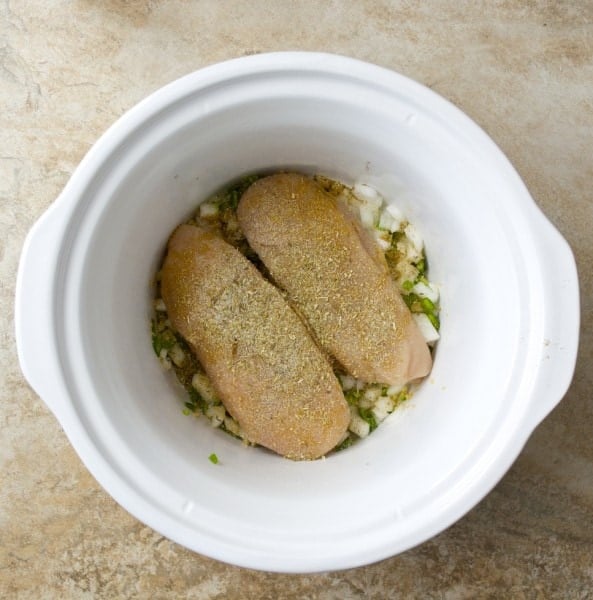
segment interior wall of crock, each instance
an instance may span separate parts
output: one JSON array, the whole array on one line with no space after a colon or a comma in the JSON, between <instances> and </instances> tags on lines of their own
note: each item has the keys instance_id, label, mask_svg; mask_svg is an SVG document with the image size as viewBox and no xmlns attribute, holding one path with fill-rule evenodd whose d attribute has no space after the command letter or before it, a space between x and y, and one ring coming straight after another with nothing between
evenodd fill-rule
<instances>
[{"instance_id":1,"label":"interior wall of crock","mask_svg":"<svg viewBox=\"0 0 593 600\"><path fill-rule=\"evenodd\" d=\"M431 260L444 288L444 333L434 373L415 398L412 406L394 417L358 447L331 458L340 468L333 472L332 490L351 487L351 468L359 469L362 485L372 485L376 474L395 456L406 457L391 465L391 478L416 479L423 468L441 468L445 475L461 462L480 434L480 423L486 423L493 409L475 402L485 383L497 387L500 383L467 378L468 364L480 372L480 366L499 359L474 341L481 337L502 335L480 318L484 310L497 314L488 291L495 292L495 284L485 270L490 261L488 253L467 255L466 247L481 248L493 240L467 228L465 221L478 216L458 211L459 199L474 191L479 182L460 181L449 176L455 157L426 156L424 168L412 167L408 157L420 152L417 141L406 127L395 137L377 127L344 129L344 120L354 124L361 114L347 113L329 122L320 118L313 126L299 126L309 109L294 105L292 126L279 117L263 119L271 107L256 107L252 113L214 115L205 123L199 122L161 140L151 151L139 156L137 164L117 186L94 230L86 259L80 319L86 366L101 404L93 409L100 411L132 452L143 456L164 479L192 487L187 477L197 456L206 457L215 449L239 466L234 472L246 489L259 487L262 465L273 475L282 477L286 469L300 469L300 479L312 475L321 492L329 486L319 468L280 461L266 452L246 449L236 441L181 413L183 394L162 371L150 346L149 317L151 301L150 283L171 229L188 216L199 201L221 184L244 173L284 166L318 170L355 179L362 173L380 177L392 170L416 197L418 219L425 217L428 249L438 249ZM452 420L459 439L452 441L440 436ZM430 452L418 442L429 435L435 441ZM471 272L476 288L465 285L465 276ZM447 348L455 349L455 361L448 359ZM222 470L212 475L219 480L226 476ZM280 494L294 491L289 483ZM439 227L447 228L447 235L439 235ZM477 289L486 290L486 296L478 295Z\"/></svg>"}]
</instances>

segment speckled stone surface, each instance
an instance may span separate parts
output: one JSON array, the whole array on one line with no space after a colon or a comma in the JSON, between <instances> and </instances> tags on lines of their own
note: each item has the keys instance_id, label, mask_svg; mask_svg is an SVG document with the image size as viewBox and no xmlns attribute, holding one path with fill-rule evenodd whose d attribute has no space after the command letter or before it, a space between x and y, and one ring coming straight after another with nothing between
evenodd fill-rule
<instances>
[{"instance_id":1,"label":"speckled stone surface","mask_svg":"<svg viewBox=\"0 0 593 600\"><path fill-rule=\"evenodd\" d=\"M375 0L345 1L113 0L0 0L0 310L4 316L0 326L0 598L52 598L332 599L435 598L592 598L593 592L593 3L586 0L500 0L489 2L430 0L423 2ZM573 246L581 276L582 317L580 352L573 384L559 407L540 425L507 475L475 509L445 532L420 547L374 565L340 572L300 576L262 573L229 566L195 554L161 537L126 513L98 485L83 466L54 417L23 380L16 357L13 324L15 277L21 246L28 229L57 196L86 150L111 122L148 93L183 74L216 61L250 53L285 49L323 50L355 56L398 71L428 85L463 109L492 136L518 169L539 206Z\"/></svg>"}]
</instances>

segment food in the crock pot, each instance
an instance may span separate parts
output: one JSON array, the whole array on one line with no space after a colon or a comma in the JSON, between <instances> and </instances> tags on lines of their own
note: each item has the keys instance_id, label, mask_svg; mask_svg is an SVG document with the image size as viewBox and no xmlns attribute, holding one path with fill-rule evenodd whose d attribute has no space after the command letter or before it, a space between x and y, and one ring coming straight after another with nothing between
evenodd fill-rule
<instances>
[{"instance_id":1,"label":"food in the crock pot","mask_svg":"<svg viewBox=\"0 0 593 600\"><path fill-rule=\"evenodd\" d=\"M281 173L262 178L251 185L243 195L237 209L239 224L249 244L266 266L274 282L287 292L289 301L306 320L321 347L350 375L365 382L400 386L429 374L432 362L430 351L418 326L397 288L380 247L365 231L346 205L324 191L320 185L309 177L294 173Z\"/></svg>"},{"instance_id":2,"label":"food in the crock pot","mask_svg":"<svg viewBox=\"0 0 593 600\"><path fill-rule=\"evenodd\" d=\"M314 459L326 454L344 438L350 421L350 412L339 382L326 358L310 336L305 326L280 293L237 249L222 239L219 233L203 227L182 224L171 236L161 272L161 293L172 327L189 343L202 365L215 391L227 410L236 420L249 441L267 447L284 456L295 459Z\"/></svg>"},{"instance_id":3,"label":"food in the crock pot","mask_svg":"<svg viewBox=\"0 0 593 600\"><path fill-rule=\"evenodd\" d=\"M423 241L417 230L407 220L394 203L385 201L374 188L359 182L352 187L317 174L312 179L337 201L339 206L354 213L355 224L372 256L383 253L391 276L418 325L429 347L433 347L439 337L439 289L429 278ZM172 327L165 303L161 297L159 274L157 274L155 308L152 324L152 341L154 350L164 368L172 370L188 394L183 412L187 414L204 415L212 425L242 440L247 444L252 443L239 424L225 408L206 373L185 339ZM362 382L334 364L334 372L339 378L344 396L350 408L348 431L334 449L344 449L370 433L391 413L414 393L417 383L402 386ZM255 265L265 278L270 279L268 271L248 243L237 219L237 206L244 192L262 176L252 174L225 188L203 202L188 223L215 231L225 240L234 246Z\"/></svg>"}]
</instances>

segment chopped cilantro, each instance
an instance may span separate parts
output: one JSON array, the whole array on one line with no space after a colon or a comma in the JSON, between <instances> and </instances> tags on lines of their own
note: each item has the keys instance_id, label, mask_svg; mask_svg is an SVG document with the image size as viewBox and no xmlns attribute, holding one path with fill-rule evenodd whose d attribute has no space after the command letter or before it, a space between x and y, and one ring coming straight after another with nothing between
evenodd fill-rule
<instances>
[{"instance_id":1,"label":"chopped cilantro","mask_svg":"<svg viewBox=\"0 0 593 600\"><path fill-rule=\"evenodd\" d=\"M344 393L345 399L349 405L356 405L360 399L362 395L362 391L355 388L352 388Z\"/></svg>"},{"instance_id":2,"label":"chopped cilantro","mask_svg":"<svg viewBox=\"0 0 593 600\"><path fill-rule=\"evenodd\" d=\"M157 324L154 319L152 322L152 342L153 350L158 357L163 349L169 350L176 344L176 339L170 330L166 329L162 331L157 331Z\"/></svg>"},{"instance_id":3,"label":"chopped cilantro","mask_svg":"<svg viewBox=\"0 0 593 600\"><path fill-rule=\"evenodd\" d=\"M204 414L207 408L207 403L198 391L190 385L186 389L190 398L189 402L185 402L185 406L196 413L199 408Z\"/></svg>"},{"instance_id":4,"label":"chopped cilantro","mask_svg":"<svg viewBox=\"0 0 593 600\"><path fill-rule=\"evenodd\" d=\"M335 447L335 451L338 451L343 450L353 445L355 441L355 440L352 435L348 435L339 445Z\"/></svg>"},{"instance_id":5,"label":"chopped cilantro","mask_svg":"<svg viewBox=\"0 0 593 600\"><path fill-rule=\"evenodd\" d=\"M243 194L251 184L258 180L261 177L258 175L251 175L243 178L239 181L228 188L219 195L220 201L219 206L221 210L229 209L235 212Z\"/></svg>"},{"instance_id":6,"label":"chopped cilantro","mask_svg":"<svg viewBox=\"0 0 593 600\"><path fill-rule=\"evenodd\" d=\"M394 405L394 409L396 408L402 403L409 399L410 395L409 391L407 387L404 387L393 399Z\"/></svg>"},{"instance_id":7,"label":"chopped cilantro","mask_svg":"<svg viewBox=\"0 0 593 600\"><path fill-rule=\"evenodd\" d=\"M418 261L415 265L420 275L424 275L427 269L427 265L425 255L424 255L422 259Z\"/></svg>"},{"instance_id":8,"label":"chopped cilantro","mask_svg":"<svg viewBox=\"0 0 593 600\"><path fill-rule=\"evenodd\" d=\"M391 244L392 248L395 248L397 244L405 235L404 231L399 230L391 233Z\"/></svg>"},{"instance_id":9,"label":"chopped cilantro","mask_svg":"<svg viewBox=\"0 0 593 600\"><path fill-rule=\"evenodd\" d=\"M211 453L208 458L212 464L218 464L219 460L216 454L215 453Z\"/></svg>"},{"instance_id":10,"label":"chopped cilantro","mask_svg":"<svg viewBox=\"0 0 593 600\"><path fill-rule=\"evenodd\" d=\"M421 303L420 298L417 294L413 293L409 293L402 296L409 309L413 312L423 312Z\"/></svg>"}]
</instances>

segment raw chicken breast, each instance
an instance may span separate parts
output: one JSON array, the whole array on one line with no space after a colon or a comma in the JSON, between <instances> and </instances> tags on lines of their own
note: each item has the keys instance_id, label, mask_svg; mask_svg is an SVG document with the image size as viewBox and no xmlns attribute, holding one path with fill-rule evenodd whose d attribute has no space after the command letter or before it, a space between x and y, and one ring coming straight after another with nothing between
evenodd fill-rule
<instances>
[{"instance_id":1,"label":"raw chicken breast","mask_svg":"<svg viewBox=\"0 0 593 600\"><path fill-rule=\"evenodd\" d=\"M327 193L313 180L303 175L287 173L270 176L257 181L243 194L238 207L238 220L249 243L268 269L274 282L287 292L289 301L306 320L322 348L332 356L353 376L367 382L401 385L427 375L433 363L428 347L392 279L383 255L337 199Z\"/></svg>"},{"instance_id":2,"label":"raw chicken breast","mask_svg":"<svg viewBox=\"0 0 593 600\"><path fill-rule=\"evenodd\" d=\"M171 236L161 275L161 292L173 327L190 343L229 413L237 420L249 440L292 459L312 459L322 456L334 447L345 435L351 415L339 384L327 359L316 345L302 322L282 296L241 253L215 233L199 227L181 225Z\"/></svg>"}]
</instances>

